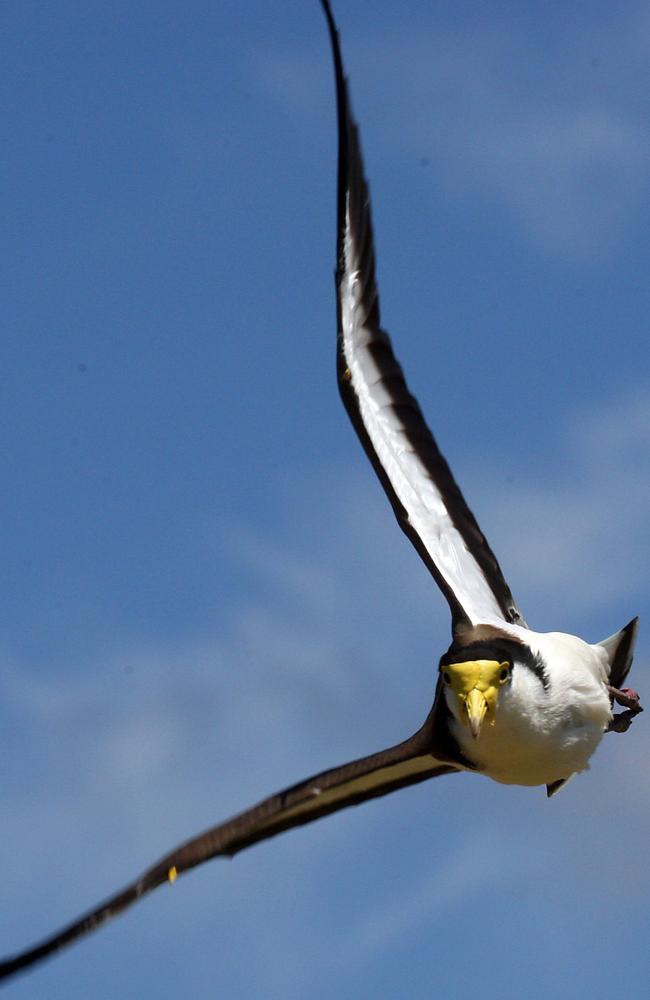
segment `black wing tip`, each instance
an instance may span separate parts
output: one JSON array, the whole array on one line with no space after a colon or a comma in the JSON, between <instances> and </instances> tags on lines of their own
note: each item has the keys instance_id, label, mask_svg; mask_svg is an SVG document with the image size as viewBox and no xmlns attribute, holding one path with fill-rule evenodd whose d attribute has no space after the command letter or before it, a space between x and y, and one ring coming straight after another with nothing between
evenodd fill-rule
<instances>
[{"instance_id":1,"label":"black wing tip","mask_svg":"<svg viewBox=\"0 0 650 1000\"><path fill-rule=\"evenodd\" d=\"M640 620L639 616L635 616L625 626L612 636L601 643L607 649L610 662L610 675L609 682L616 687L621 687L630 671L633 661Z\"/></svg>"},{"instance_id":2,"label":"black wing tip","mask_svg":"<svg viewBox=\"0 0 650 1000\"><path fill-rule=\"evenodd\" d=\"M337 90L339 82L343 84L343 89L345 89L345 76L343 66L338 28L329 2L326 0L321 0L321 4L326 18L335 65L337 84Z\"/></svg>"},{"instance_id":3,"label":"black wing tip","mask_svg":"<svg viewBox=\"0 0 650 1000\"><path fill-rule=\"evenodd\" d=\"M329 29L331 34L336 35L337 33L337 28L329 0L321 0L321 5L324 11L328 23Z\"/></svg>"},{"instance_id":4,"label":"black wing tip","mask_svg":"<svg viewBox=\"0 0 650 1000\"><path fill-rule=\"evenodd\" d=\"M35 945L0 961L0 983L18 973L27 971L100 928L132 905L149 892L165 882L175 880L171 876L171 866L165 861L154 866L149 871L126 887L77 919Z\"/></svg>"},{"instance_id":5,"label":"black wing tip","mask_svg":"<svg viewBox=\"0 0 650 1000\"><path fill-rule=\"evenodd\" d=\"M339 153L338 158L337 205L338 232L337 237L337 285L340 278L342 264L342 229L345 216L345 208L351 138L354 131L354 124L351 113L347 82L344 69L338 29L328 0L320 0L326 19L334 64L337 114L338 142Z\"/></svg>"},{"instance_id":6,"label":"black wing tip","mask_svg":"<svg viewBox=\"0 0 650 1000\"><path fill-rule=\"evenodd\" d=\"M549 799L562 789L561 788L566 784L566 782L570 779L565 778L559 779L546 785L546 794Z\"/></svg>"},{"instance_id":7,"label":"black wing tip","mask_svg":"<svg viewBox=\"0 0 650 1000\"><path fill-rule=\"evenodd\" d=\"M41 945L16 954L0 962L0 985L6 985L9 979L22 972L26 972L49 957L53 957L62 945L55 944L48 941Z\"/></svg>"}]
</instances>

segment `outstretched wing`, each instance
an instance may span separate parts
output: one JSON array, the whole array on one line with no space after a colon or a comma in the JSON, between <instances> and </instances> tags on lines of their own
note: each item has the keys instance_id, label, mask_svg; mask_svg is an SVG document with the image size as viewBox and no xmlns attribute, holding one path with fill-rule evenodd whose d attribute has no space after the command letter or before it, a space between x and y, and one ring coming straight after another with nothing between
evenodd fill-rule
<instances>
[{"instance_id":1,"label":"outstretched wing","mask_svg":"<svg viewBox=\"0 0 650 1000\"><path fill-rule=\"evenodd\" d=\"M451 607L454 629L466 623L524 623L496 559L464 499L426 423L416 400L409 392L386 331L381 329L368 187L364 175L358 129L352 117L336 27L328 0L322 0L329 28L335 65L339 138L337 272L338 314L338 382L344 405L394 509L398 521L438 583Z\"/></svg>"},{"instance_id":2,"label":"outstretched wing","mask_svg":"<svg viewBox=\"0 0 650 1000\"><path fill-rule=\"evenodd\" d=\"M293 827L300 826L339 810L391 792L402 787L457 770L453 765L434 758L427 750L430 744L429 719L420 731L408 740L392 748L324 772L274 795L235 817L200 834L170 852L130 884L86 914L33 947L0 962L0 981L27 968L100 927L163 883L174 882L179 875L217 856L232 856L243 849Z\"/></svg>"}]
</instances>

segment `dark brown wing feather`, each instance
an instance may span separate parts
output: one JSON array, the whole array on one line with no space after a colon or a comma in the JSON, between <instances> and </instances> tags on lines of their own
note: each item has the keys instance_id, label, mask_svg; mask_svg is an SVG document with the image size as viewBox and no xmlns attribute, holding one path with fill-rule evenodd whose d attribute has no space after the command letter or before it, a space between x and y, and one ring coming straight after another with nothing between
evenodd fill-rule
<instances>
[{"instance_id":1,"label":"dark brown wing feather","mask_svg":"<svg viewBox=\"0 0 650 1000\"><path fill-rule=\"evenodd\" d=\"M338 380L343 403L392 505L398 521L438 583L451 608L454 625L462 621L525 624L496 559L460 491L426 423L416 400L410 393L386 332L381 329L369 194L363 168L358 129L352 117L336 27L328 0L321 0L329 28L335 66L339 139L338 182L337 296L338 306Z\"/></svg>"},{"instance_id":2,"label":"dark brown wing feather","mask_svg":"<svg viewBox=\"0 0 650 1000\"><path fill-rule=\"evenodd\" d=\"M202 833L171 851L130 884L92 910L35 946L0 962L0 981L26 969L100 927L165 882L173 881L181 874L217 856L232 856L242 850L292 827L303 825L339 810L391 792L402 787L457 770L454 766L432 756L428 751L430 744L430 720L416 735L395 747L324 772L272 796L237 816Z\"/></svg>"}]
</instances>

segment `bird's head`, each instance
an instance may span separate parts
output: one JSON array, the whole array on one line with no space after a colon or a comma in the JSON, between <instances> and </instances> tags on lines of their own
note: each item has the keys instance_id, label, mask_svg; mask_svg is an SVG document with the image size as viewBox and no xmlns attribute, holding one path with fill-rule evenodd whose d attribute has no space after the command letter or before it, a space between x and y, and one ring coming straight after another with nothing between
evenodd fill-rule
<instances>
[{"instance_id":1,"label":"bird's head","mask_svg":"<svg viewBox=\"0 0 650 1000\"><path fill-rule=\"evenodd\" d=\"M485 722L490 725L494 724L497 706L501 689L510 683L513 663L510 659L483 658L490 656L487 652L479 658L471 658L462 654L454 656L447 655L441 660L440 671L444 694L449 708L457 719L464 725L468 726L473 737L477 739Z\"/></svg>"}]
</instances>

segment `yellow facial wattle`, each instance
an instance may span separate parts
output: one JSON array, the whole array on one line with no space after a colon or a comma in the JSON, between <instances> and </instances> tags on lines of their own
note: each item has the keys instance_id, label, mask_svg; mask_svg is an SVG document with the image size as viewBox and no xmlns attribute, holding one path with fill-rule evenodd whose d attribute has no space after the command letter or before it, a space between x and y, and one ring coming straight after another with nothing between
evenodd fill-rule
<instances>
[{"instance_id":1,"label":"yellow facial wattle","mask_svg":"<svg viewBox=\"0 0 650 1000\"><path fill-rule=\"evenodd\" d=\"M457 699L461 723L469 727L473 737L478 738L485 718L492 725L494 721L499 692L502 685L510 676L511 663L491 660L475 660L444 665L442 669L443 679Z\"/></svg>"}]
</instances>

